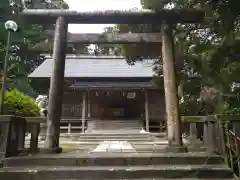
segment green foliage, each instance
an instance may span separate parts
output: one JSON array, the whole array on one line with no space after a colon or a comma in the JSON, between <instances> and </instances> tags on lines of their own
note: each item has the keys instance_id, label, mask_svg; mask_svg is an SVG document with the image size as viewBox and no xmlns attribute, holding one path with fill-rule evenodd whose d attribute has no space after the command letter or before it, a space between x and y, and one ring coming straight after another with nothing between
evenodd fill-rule
<instances>
[{"instance_id":1,"label":"green foliage","mask_svg":"<svg viewBox=\"0 0 240 180\"><path fill-rule=\"evenodd\" d=\"M36 105L35 100L31 99L29 96L25 95L17 90L18 89L14 89L10 91L8 91L5 93L4 102L4 114L20 116L25 117L36 117L40 116L40 108Z\"/></svg>"},{"instance_id":2,"label":"green foliage","mask_svg":"<svg viewBox=\"0 0 240 180\"><path fill-rule=\"evenodd\" d=\"M221 96L225 94L231 94L232 98L223 98L224 102L218 103L214 109L220 111L225 110L228 104L228 109L238 106L236 102L233 103L234 99L236 100L236 92L232 92L231 87L233 82L239 81L240 61L239 62L240 54L240 23L239 18L240 12L239 8L240 4L239 0L183 0L141 0L142 7L146 9L158 10L170 8L180 9L189 8L202 9L205 11L206 17L203 23L199 24L177 24L173 26L173 31L175 46L176 65L182 69L177 68L178 72L178 83L183 87L183 92L180 97L185 96L185 102L180 104L183 113L198 113L197 100L201 91L201 87L206 86L213 88L220 92ZM136 44L132 45L125 45L117 46L121 53L129 58L129 61L133 60L133 62L142 58L143 57L160 57L159 65L161 62L161 51L159 45L139 45ZM115 25L114 31L127 33L128 32L136 33L143 32L161 32L161 24L155 25L151 24L147 25L143 24L137 25L125 25ZM196 81L189 80L189 77L197 77L200 79Z\"/></svg>"},{"instance_id":3,"label":"green foliage","mask_svg":"<svg viewBox=\"0 0 240 180\"><path fill-rule=\"evenodd\" d=\"M16 15L24 8L40 8L47 9L53 8L58 9L60 8L67 9L68 5L62 0L34 0L29 4L23 1L15 0L1 0L0 3L0 59L0 78L3 70L3 62L6 52L6 41L7 33L4 27L5 22L8 20L13 20L17 23L19 28L17 32L12 33L11 42L11 46L9 50L8 73L8 80L7 87L10 88L24 89L23 93L34 94L35 92L29 85L30 82L28 82L27 75L33 71L44 59L39 58L39 52L36 52L33 48L35 45L41 42L45 42L47 37L43 32L47 30L55 29L53 25L38 25L29 23L24 21ZM25 83L19 83L19 81L23 81ZM24 84L27 87L23 87Z\"/></svg>"},{"instance_id":4,"label":"green foliage","mask_svg":"<svg viewBox=\"0 0 240 180\"><path fill-rule=\"evenodd\" d=\"M183 95L184 101L180 103L180 107L181 115L188 116L200 115L204 115L202 109L202 105L198 102L195 100L198 99L194 96L189 95L185 95L184 97Z\"/></svg>"},{"instance_id":5,"label":"green foliage","mask_svg":"<svg viewBox=\"0 0 240 180\"><path fill-rule=\"evenodd\" d=\"M240 100L240 89L239 87L235 89L234 88L233 94L232 92L231 96L227 97L225 100L226 103L228 103L228 107L229 108L225 109L224 114L233 115L240 115L240 102L239 104Z\"/></svg>"},{"instance_id":6,"label":"green foliage","mask_svg":"<svg viewBox=\"0 0 240 180\"><path fill-rule=\"evenodd\" d=\"M227 110L223 113L225 114L228 115L240 115L240 108L232 108Z\"/></svg>"}]
</instances>

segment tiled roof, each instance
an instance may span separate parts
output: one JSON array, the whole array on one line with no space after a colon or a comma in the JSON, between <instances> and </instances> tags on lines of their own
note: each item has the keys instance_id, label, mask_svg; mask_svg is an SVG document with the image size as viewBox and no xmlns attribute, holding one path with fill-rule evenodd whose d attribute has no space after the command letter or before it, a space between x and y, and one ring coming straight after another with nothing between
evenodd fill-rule
<instances>
[{"instance_id":1,"label":"tiled roof","mask_svg":"<svg viewBox=\"0 0 240 180\"><path fill-rule=\"evenodd\" d=\"M89 78L98 77L152 77L154 74L153 67L154 59L146 59L142 61L138 61L133 65L128 65L125 58L120 56L83 56L67 55L66 59L65 72L65 77L69 78L70 77L74 78L79 77L77 78L91 77ZM47 56L45 61L38 67L28 76L31 78L46 78L51 77L53 67L53 61L51 56Z\"/></svg>"}]
</instances>

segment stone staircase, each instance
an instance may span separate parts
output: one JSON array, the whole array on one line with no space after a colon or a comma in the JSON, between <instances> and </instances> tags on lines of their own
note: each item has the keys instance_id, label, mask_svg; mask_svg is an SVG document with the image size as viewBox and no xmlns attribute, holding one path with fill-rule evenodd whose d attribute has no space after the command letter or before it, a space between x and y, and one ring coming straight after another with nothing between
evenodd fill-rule
<instances>
[{"instance_id":1,"label":"stone staircase","mask_svg":"<svg viewBox=\"0 0 240 180\"><path fill-rule=\"evenodd\" d=\"M41 155L25 157L8 158L4 162L4 168L0 169L0 180L12 180L16 179L21 180L83 180L81 179L90 180L98 179L113 180L113 179L120 180L134 179L145 180L198 180L227 180L234 179L232 172L226 165L222 163L222 158L217 155L204 152L174 153L87 153L85 154L77 152L71 153L53 155Z\"/></svg>"},{"instance_id":2,"label":"stone staircase","mask_svg":"<svg viewBox=\"0 0 240 180\"><path fill-rule=\"evenodd\" d=\"M63 138L69 139L80 142L94 142L98 143L102 141L121 141L138 142L147 142L151 141L154 136L155 138L155 136L149 133L144 133L142 134L138 132L139 133L135 133L132 131L127 132L129 133L119 133L116 131L111 130L112 133L104 133L98 134L100 133L84 134L75 134L67 135L67 133L64 137L64 135L60 136ZM165 135L165 133L161 133L163 134L159 134L159 136L164 137Z\"/></svg>"},{"instance_id":3,"label":"stone staircase","mask_svg":"<svg viewBox=\"0 0 240 180\"><path fill-rule=\"evenodd\" d=\"M118 131L123 133L129 131L133 132L138 133L141 131L142 126L142 122L139 120L134 119L130 119L128 120L92 120L88 122L88 127L86 133L90 134L93 133L111 133L111 131Z\"/></svg>"},{"instance_id":4,"label":"stone staircase","mask_svg":"<svg viewBox=\"0 0 240 180\"><path fill-rule=\"evenodd\" d=\"M65 147L69 144L77 149L79 149L91 151L101 144L103 143L108 144L110 144L107 142L113 142L126 143L131 143L131 145L139 151L150 152L155 151L153 150L158 149L159 145L162 150L162 144L166 145L167 141L165 137L165 133L159 133L155 134L149 133L134 133L130 130L129 133L118 133L118 131L110 131L113 133L108 134L104 133L98 134L69 134L61 135L60 142L61 147Z\"/></svg>"},{"instance_id":5,"label":"stone staircase","mask_svg":"<svg viewBox=\"0 0 240 180\"><path fill-rule=\"evenodd\" d=\"M129 133L118 133L118 131L110 131L113 133L108 133L94 134L96 133L88 134L61 134L60 142L60 146L64 148L72 147L75 150L87 151L91 152L101 144L103 143L105 144L109 144L110 142L117 143L117 142L125 144L127 142L131 144L136 151L140 153L143 152L153 153L156 152L165 152L168 145L167 136L166 138L166 133L132 133L130 130ZM189 151L199 152L206 151L206 147L204 147L202 142L197 146L198 147L189 145L189 143L190 143L188 139L183 138L183 142L188 146Z\"/></svg>"}]
</instances>

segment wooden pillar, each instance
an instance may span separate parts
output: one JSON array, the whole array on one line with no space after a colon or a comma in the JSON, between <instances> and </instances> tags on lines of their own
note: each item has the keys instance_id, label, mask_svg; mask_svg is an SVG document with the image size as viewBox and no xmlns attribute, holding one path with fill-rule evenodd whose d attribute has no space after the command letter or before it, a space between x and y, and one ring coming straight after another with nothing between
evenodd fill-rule
<instances>
[{"instance_id":1,"label":"wooden pillar","mask_svg":"<svg viewBox=\"0 0 240 180\"><path fill-rule=\"evenodd\" d=\"M53 149L53 151L60 151L59 144L60 125L60 121L62 110L63 89L64 81L65 61L66 53L66 43L67 39L68 25L64 17L58 17L56 23L54 40L53 59L53 70L51 78L50 86L49 99L48 113L47 126L47 134L45 147L48 148Z\"/></svg>"},{"instance_id":2,"label":"wooden pillar","mask_svg":"<svg viewBox=\"0 0 240 180\"><path fill-rule=\"evenodd\" d=\"M173 146L173 144L176 148L177 146L182 147L183 145L182 139L181 124L181 119L179 107L178 96L176 77L175 63L174 54L173 40L172 33L172 29L171 25L162 25L162 46L163 68L164 81L165 93L165 101L166 107L167 123L168 137L169 147Z\"/></svg>"},{"instance_id":3,"label":"wooden pillar","mask_svg":"<svg viewBox=\"0 0 240 180\"><path fill-rule=\"evenodd\" d=\"M146 90L144 91L145 97L145 117L146 131L149 132L149 115L148 100L148 91Z\"/></svg>"},{"instance_id":4,"label":"wooden pillar","mask_svg":"<svg viewBox=\"0 0 240 180\"><path fill-rule=\"evenodd\" d=\"M82 133L86 132L85 131L85 125L86 111L86 92L83 92L82 108Z\"/></svg>"},{"instance_id":5,"label":"wooden pillar","mask_svg":"<svg viewBox=\"0 0 240 180\"><path fill-rule=\"evenodd\" d=\"M91 93L89 90L88 95L88 106L87 110L88 108L88 113L87 117L90 118L91 116Z\"/></svg>"},{"instance_id":6,"label":"wooden pillar","mask_svg":"<svg viewBox=\"0 0 240 180\"><path fill-rule=\"evenodd\" d=\"M69 120L68 123L68 134L72 133L71 132L71 120Z\"/></svg>"}]
</instances>

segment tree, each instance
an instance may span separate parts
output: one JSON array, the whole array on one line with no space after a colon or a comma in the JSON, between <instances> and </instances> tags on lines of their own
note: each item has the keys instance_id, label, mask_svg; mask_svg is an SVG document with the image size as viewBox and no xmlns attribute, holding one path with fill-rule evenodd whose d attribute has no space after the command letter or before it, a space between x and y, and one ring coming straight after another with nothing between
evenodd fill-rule
<instances>
[{"instance_id":1,"label":"tree","mask_svg":"<svg viewBox=\"0 0 240 180\"><path fill-rule=\"evenodd\" d=\"M223 94L229 94L233 93L231 89L233 82L239 80L237 73L240 69L239 56L239 29L240 25L239 22L240 8L239 10L240 1L236 0L164 0L141 0L142 7L144 8L156 10L170 8L182 9L183 8L202 8L206 13L206 20L201 24L183 24L185 25L176 24L173 29L174 33L175 49L176 62L178 69L178 75L179 83L184 89L182 96L192 95L197 99L201 91L207 88L209 91L202 91L206 93L209 92L213 88L219 92L219 96L223 96ZM120 46L121 52L131 60L135 61L145 57L159 57L159 61L157 64L161 67L161 53L159 45L154 44L152 45L126 45ZM143 24L139 25L116 25L115 29L119 32L130 32L134 33L141 32L160 32L161 25L148 25ZM202 80L196 80L200 78ZM159 70L160 68L155 68Z\"/></svg>"},{"instance_id":2,"label":"tree","mask_svg":"<svg viewBox=\"0 0 240 180\"><path fill-rule=\"evenodd\" d=\"M2 12L0 16L0 54L1 72L3 68L3 62L5 54L6 48L5 49L7 33L4 28L4 24L7 20L12 19L17 22L19 28L18 32L12 34L10 53L9 60L8 78L11 80L8 84L8 87L13 88L15 87L22 90L26 93L30 94L34 92L28 82L27 75L32 71L40 64L45 60L39 56L39 52L35 52L33 48L37 43L46 41L47 36L43 32L50 29L54 29L54 25L40 25L32 24L23 21L16 16L23 8L68 8L67 4L62 0L54 0L50 1L34 0L31 4L27 4L23 1L17 0L13 0L9 2L8 0L1 0L0 5Z\"/></svg>"}]
</instances>

